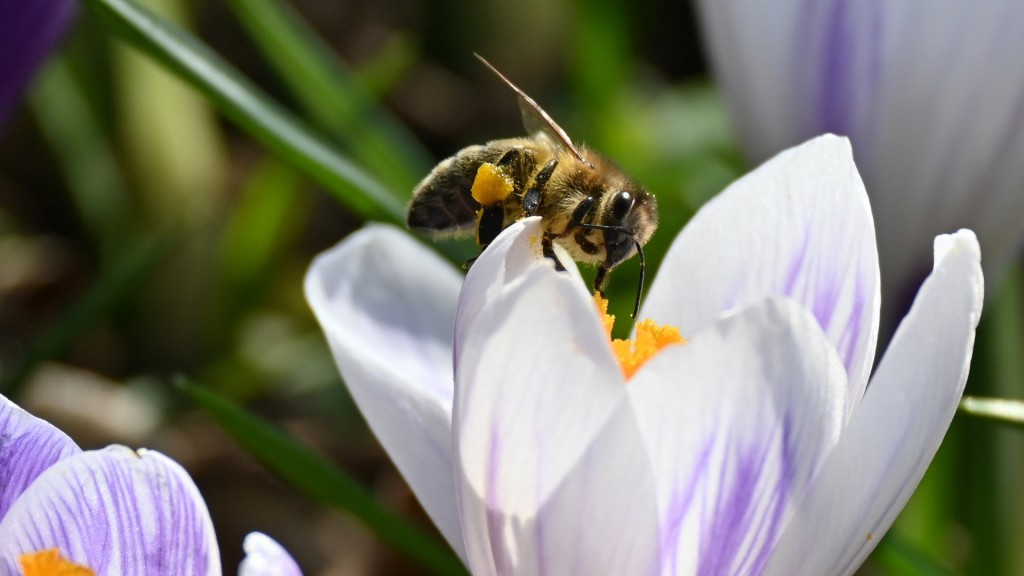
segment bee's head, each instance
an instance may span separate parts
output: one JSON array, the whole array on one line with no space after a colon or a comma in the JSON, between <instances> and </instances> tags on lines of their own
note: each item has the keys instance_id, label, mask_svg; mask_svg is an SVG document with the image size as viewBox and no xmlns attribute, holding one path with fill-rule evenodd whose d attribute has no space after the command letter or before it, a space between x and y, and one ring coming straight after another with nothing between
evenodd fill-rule
<instances>
[{"instance_id":1,"label":"bee's head","mask_svg":"<svg viewBox=\"0 0 1024 576\"><path fill-rule=\"evenodd\" d=\"M634 249L640 251L652 235L657 225L657 205L654 197L639 187L620 190L611 195L603 215L606 256L604 266L610 269L632 256Z\"/></svg>"},{"instance_id":2,"label":"bee's head","mask_svg":"<svg viewBox=\"0 0 1024 576\"><path fill-rule=\"evenodd\" d=\"M605 261L599 266L599 278L632 255L635 250L639 257L640 271L636 301L632 315L635 319L638 312L645 276L645 261L643 247L653 234L657 226L657 205L654 197L638 187L628 187L616 191L609 196L600 213L601 224L582 224L583 227L601 231L604 235Z\"/></svg>"}]
</instances>

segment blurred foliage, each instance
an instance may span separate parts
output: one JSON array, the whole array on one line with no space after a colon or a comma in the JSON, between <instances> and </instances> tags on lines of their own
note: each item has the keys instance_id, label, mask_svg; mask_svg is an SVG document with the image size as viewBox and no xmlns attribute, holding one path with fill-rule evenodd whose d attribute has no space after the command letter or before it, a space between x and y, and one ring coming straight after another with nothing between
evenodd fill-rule
<instances>
[{"instance_id":1,"label":"blurred foliage","mask_svg":"<svg viewBox=\"0 0 1024 576\"><path fill-rule=\"evenodd\" d=\"M471 57L481 52L544 106L576 139L604 152L658 196L662 224L647 248L651 279L674 236L702 204L745 170L719 94L707 76L691 11L660 1L421 1L230 0L208 3L173 0L82 0L86 9L60 52L41 70L24 107L0 135L0 390L64 427L80 424L93 432L82 444L141 443L167 452L189 468L207 497L221 538L225 567L237 564L242 534L255 528L269 532L295 553L308 573L384 574L420 571L392 553L395 535L434 530L355 410L301 294L302 277L311 258L370 219L400 223L412 187L439 160L472 143L521 134L514 96ZM867 574L1023 573L1024 557L1012 543L1022 535L1020 431L958 419L934 466L895 529L863 571ZM970 392L999 397L1021 397L1020 274L982 325ZM376 539L360 524L299 494L295 485L322 501L308 485L326 473L315 452L338 464L355 492L371 494L388 511ZM291 476L238 431L247 415L232 408L232 400L276 423L303 444L290 447L312 462ZM628 317L637 273L634 260L616 271L609 290L614 314ZM106 420L106 397L152 416L131 425ZM169 391L169 375L181 372L205 383L184 396ZM475 251L470 241L432 245L458 264ZM239 448L192 400L224 420L225 409L236 416L227 428L253 455ZM93 390L89 408L54 400ZM254 465L253 456L268 464L275 476ZM358 505L339 504L366 521Z\"/></svg>"}]
</instances>

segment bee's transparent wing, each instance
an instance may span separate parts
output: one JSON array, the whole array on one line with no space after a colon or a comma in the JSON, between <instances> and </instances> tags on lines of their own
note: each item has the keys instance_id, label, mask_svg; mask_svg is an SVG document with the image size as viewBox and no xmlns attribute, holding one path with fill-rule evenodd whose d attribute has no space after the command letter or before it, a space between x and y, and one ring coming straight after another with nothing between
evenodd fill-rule
<instances>
[{"instance_id":1,"label":"bee's transparent wing","mask_svg":"<svg viewBox=\"0 0 1024 576\"><path fill-rule=\"evenodd\" d=\"M588 163L574 145L567 134L532 98L514 84L478 53L474 55L493 72L517 94L524 127L528 134L542 133L555 145L563 147L574 155L580 162Z\"/></svg>"}]
</instances>

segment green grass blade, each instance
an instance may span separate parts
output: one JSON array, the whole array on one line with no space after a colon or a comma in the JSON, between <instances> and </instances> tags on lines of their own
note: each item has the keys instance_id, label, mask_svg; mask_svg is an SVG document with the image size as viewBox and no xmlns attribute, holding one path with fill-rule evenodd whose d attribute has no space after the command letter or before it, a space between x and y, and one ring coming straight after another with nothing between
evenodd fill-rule
<instances>
[{"instance_id":1,"label":"green grass blade","mask_svg":"<svg viewBox=\"0 0 1024 576\"><path fill-rule=\"evenodd\" d=\"M1024 402L1015 400L995 398L986 398L967 396L962 399L959 409L963 413L997 423L1024 429Z\"/></svg>"},{"instance_id":2,"label":"green grass blade","mask_svg":"<svg viewBox=\"0 0 1024 576\"><path fill-rule=\"evenodd\" d=\"M182 379L177 383L185 393L205 410L247 451L288 482L319 502L349 511L386 542L423 566L438 574L467 574L466 570L451 550L376 501L368 491L351 477L290 437L221 396Z\"/></svg>"},{"instance_id":3,"label":"green grass blade","mask_svg":"<svg viewBox=\"0 0 1024 576\"><path fill-rule=\"evenodd\" d=\"M373 96L356 76L343 65L310 26L286 3L275 0L227 0L229 4L279 75L304 108L316 122L342 141L351 154L391 186L401 190L410 190L429 170L432 164L431 156L405 128L377 104Z\"/></svg>"},{"instance_id":4,"label":"green grass blade","mask_svg":"<svg viewBox=\"0 0 1024 576\"><path fill-rule=\"evenodd\" d=\"M227 116L254 135L270 148L322 183L344 203L365 218L399 222L404 220L405 191L391 191L350 160L340 154L213 52L207 46L178 26L158 16L133 0L83 0L84 4L129 42L154 58L183 80L201 92Z\"/></svg>"}]
</instances>

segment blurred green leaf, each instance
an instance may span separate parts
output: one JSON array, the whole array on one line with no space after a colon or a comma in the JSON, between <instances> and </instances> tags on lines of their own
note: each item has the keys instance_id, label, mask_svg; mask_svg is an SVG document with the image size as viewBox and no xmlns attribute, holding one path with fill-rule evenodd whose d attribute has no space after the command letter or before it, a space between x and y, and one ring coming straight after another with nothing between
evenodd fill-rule
<instances>
[{"instance_id":1,"label":"blurred green leaf","mask_svg":"<svg viewBox=\"0 0 1024 576\"><path fill-rule=\"evenodd\" d=\"M957 495L964 503L964 519L972 538L969 572L977 574L1017 574L1024 568L1024 556L1016 545L1023 527L1024 503L1020 497L1020 488L1024 473L1020 455L1024 445L1019 431L1010 427L1021 427L1019 402L1011 399L1024 397L1021 351L1024 347L1024 310L1020 299L1024 286L1024 277L1018 265L1006 270L1002 285L995 287L979 323L972 364L966 388L969 396L961 402L961 411L976 417L963 421L968 433L962 468L969 471L956 483Z\"/></svg>"},{"instance_id":2,"label":"blurred green leaf","mask_svg":"<svg viewBox=\"0 0 1024 576\"><path fill-rule=\"evenodd\" d=\"M633 11L631 6L623 0L598 0L589 2L575 1L576 22L574 27L576 34L572 55L573 61L570 68L575 92L574 105L592 121L582 124L591 128L588 140L595 141L601 150L609 149L607 143L617 137L607 122L594 122L593 119L606 117L616 110L621 93L633 77L629 32Z\"/></svg>"},{"instance_id":3,"label":"blurred green leaf","mask_svg":"<svg viewBox=\"0 0 1024 576\"><path fill-rule=\"evenodd\" d=\"M178 26L158 16L133 0L82 0L85 4L125 39L154 58L183 80L204 94L227 116L261 140L273 150L321 182L345 204L365 218L403 222L406 191L389 190L346 157L340 154L213 52L207 46Z\"/></svg>"},{"instance_id":4,"label":"blurred green leaf","mask_svg":"<svg viewBox=\"0 0 1024 576\"><path fill-rule=\"evenodd\" d=\"M222 312L216 325L223 329L232 326L235 316L253 305L270 285L270 279L275 276L274 267L285 255L305 221L309 202L300 192L300 178L294 170L270 158L257 168L243 187L224 230L219 249L219 278L218 301Z\"/></svg>"},{"instance_id":5,"label":"blurred green leaf","mask_svg":"<svg viewBox=\"0 0 1024 576\"><path fill-rule=\"evenodd\" d=\"M125 231L130 229L131 208L122 173L111 145L102 128L102 121L88 101L83 84L73 73L66 56L53 57L37 80L30 102L34 114L48 143L52 147L59 162L66 182L84 225L98 244L105 261L123 252Z\"/></svg>"},{"instance_id":6,"label":"blurred green leaf","mask_svg":"<svg viewBox=\"0 0 1024 576\"><path fill-rule=\"evenodd\" d=\"M921 576L959 576L958 572L943 566L927 554L914 546L907 540L891 530L884 538L872 556L872 559L885 567L893 574L901 574Z\"/></svg>"},{"instance_id":7,"label":"blurred green leaf","mask_svg":"<svg viewBox=\"0 0 1024 576\"><path fill-rule=\"evenodd\" d=\"M229 4L289 88L315 120L343 142L350 153L390 186L397 190L410 191L433 164L431 156L403 126L376 104L373 96L356 76L344 66L315 32L287 3L276 0L227 0Z\"/></svg>"},{"instance_id":8,"label":"blurred green leaf","mask_svg":"<svg viewBox=\"0 0 1024 576\"><path fill-rule=\"evenodd\" d=\"M179 222L197 232L217 213L224 198L222 192L229 168L221 122L206 99L143 53L125 44L111 41L110 61L113 98L117 104L112 111L117 127L117 135L127 172L132 175L132 192L146 221L161 226ZM157 17L175 25L185 26L192 20L185 0L164 0L151 6Z\"/></svg>"},{"instance_id":9,"label":"blurred green leaf","mask_svg":"<svg viewBox=\"0 0 1024 576\"><path fill-rule=\"evenodd\" d=\"M378 98L390 91L402 80L407 72L416 64L420 57L419 46L407 33L396 32L391 34L381 48L368 60L361 63L358 72L359 77L368 92ZM436 161L424 148L423 154L428 155L427 161L431 164Z\"/></svg>"},{"instance_id":10,"label":"blurred green leaf","mask_svg":"<svg viewBox=\"0 0 1024 576\"><path fill-rule=\"evenodd\" d=\"M962 399L959 407L960 411L975 417L986 419L995 423L1004 424L1024 429L1024 401L994 398L984 398L967 396Z\"/></svg>"},{"instance_id":11,"label":"blurred green leaf","mask_svg":"<svg viewBox=\"0 0 1024 576\"><path fill-rule=\"evenodd\" d=\"M370 493L354 479L290 437L221 396L191 383L184 379L179 379L178 384L189 397L203 408L246 450L292 485L298 488L314 499L328 505L349 511L386 542L423 566L438 574L467 574L466 569L451 550L376 501Z\"/></svg>"},{"instance_id":12,"label":"blurred green leaf","mask_svg":"<svg viewBox=\"0 0 1024 576\"><path fill-rule=\"evenodd\" d=\"M98 281L63 313L28 343L21 357L4 379L2 389L7 396L16 396L25 380L40 362L60 356L74 342L77 337L94 325L136 288L178 243L183 236L176 230L138 241L134 247L102 274Z\"/></svg>"}]
</instances>

